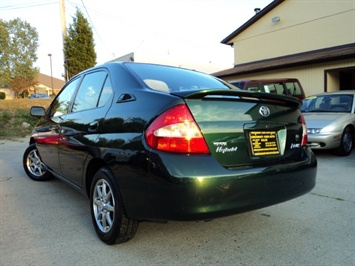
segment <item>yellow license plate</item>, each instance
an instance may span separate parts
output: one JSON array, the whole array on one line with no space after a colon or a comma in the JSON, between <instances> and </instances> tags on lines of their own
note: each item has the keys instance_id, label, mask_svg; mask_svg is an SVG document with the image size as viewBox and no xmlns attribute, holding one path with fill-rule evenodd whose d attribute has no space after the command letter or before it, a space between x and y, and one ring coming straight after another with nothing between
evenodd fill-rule
<instances>
[{"instance_id":1,"label":"yellow license plate","mask_svg":"<svg viewBox=\"0 0 355 266\"><path fill-rule=\"evenodd\" d=\"M275 131L252 131L250 132L249 133L249 137L251 145L252 154L255 156L280 155L277 137L277 132Z\"/></svg>"}]
</instances>

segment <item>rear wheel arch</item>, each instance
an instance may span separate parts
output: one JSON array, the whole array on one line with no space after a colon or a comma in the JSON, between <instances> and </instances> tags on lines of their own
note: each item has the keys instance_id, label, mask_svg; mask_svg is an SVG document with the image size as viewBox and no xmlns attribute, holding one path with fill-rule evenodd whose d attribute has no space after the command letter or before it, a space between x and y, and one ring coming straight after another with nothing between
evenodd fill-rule
<instances>
[{"instance_id":1,"label":"rear wheel arch","mask_svg":"<svg viewBox=\"0 0 355 266\"><path fill-rule=\"evenodd\" d=\"M120 192L120 188L116 178L108 166L102 166L95 174L91 183L91 187L89 195L90 199L90 206L93 225L98 236L103 242L109 245L127 242L134 237L138 229L138 220L127 217L122 196Z\"/></svg>"},{"instance_id":2,"label":"rear wheel arch","mask_svg":"<svg viewBox=\"0 0 355 266\"><path fill-rule=\"evenodd\" d=\"M98 170L103 167L107 166L107 165L102 159L98 158L93 158L89 163L87 167L86 166L85 183L86 193L88 197L89 199L90 197L90 190L93 179Z\"/></svg>"}]
</instances>

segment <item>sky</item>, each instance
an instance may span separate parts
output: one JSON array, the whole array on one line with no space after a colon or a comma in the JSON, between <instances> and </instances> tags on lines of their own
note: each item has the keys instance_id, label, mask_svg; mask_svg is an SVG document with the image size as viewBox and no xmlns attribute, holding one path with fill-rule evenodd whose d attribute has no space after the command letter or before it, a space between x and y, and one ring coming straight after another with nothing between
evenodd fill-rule
<instances>
[{"instance_id":1,"label":"sky","mask_svg":"<svg viewBox=\"0 0 355 266\"><path fill-rule=\"evenodd\" d=\"M65 17L67 29L72 22L77 8L81 11L93 30L95 47L98 65L133 52L136 61L170 65L193 69L208 73L219 71L233 67L234 51L231 47L220 42L256 14L254 8L264 8L273 0L65 0ZM39 68L41 73L58 78L62 78L64 72L63 61L63 44L61 23L60 0L0 0L0 19L7 21L18 18L27 22L37 30L39 38L37 52L38 60L33 65Z\"/></svg>"}]
</instances>

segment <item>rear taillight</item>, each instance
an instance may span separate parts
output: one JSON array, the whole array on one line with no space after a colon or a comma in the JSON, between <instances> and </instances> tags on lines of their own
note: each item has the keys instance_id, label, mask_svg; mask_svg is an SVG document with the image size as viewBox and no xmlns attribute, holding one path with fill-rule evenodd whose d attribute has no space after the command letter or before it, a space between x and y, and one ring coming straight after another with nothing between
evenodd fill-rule
<instances>
[{"instance_id":1,"label":"rear taillight","mask_svg":"<svg viewBox=\"0 0 355 266\"><path fill-rule=\"evenodd\" d=\"M301 114L302 129L303 131L302 130L302 135L301 146L306 146L308 141L307 129L305 120L303 114Z\"/></svg>"},{"instance_id":2,"label":"rear taillight","mask_svg":"<svg viewBox=\"0 0 355 266\"><path fill-rule=\"evenodd\" d=\"M145 134L145 138L148 145L153 149L162 151L184 153L210 153L208 147L200 130L186 105L182 104L173 107L163 113L150 125Z\"/></svg>"}]
</instances>

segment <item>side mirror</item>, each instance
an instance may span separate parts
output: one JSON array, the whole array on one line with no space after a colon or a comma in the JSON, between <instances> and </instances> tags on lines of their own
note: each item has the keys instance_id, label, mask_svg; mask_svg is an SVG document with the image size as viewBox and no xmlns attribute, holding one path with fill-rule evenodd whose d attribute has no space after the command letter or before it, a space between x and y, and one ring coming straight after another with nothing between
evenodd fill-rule
<instances>
[{"instance_id":1,"label":"side mirror","mask_svg":"<svg viewBox=\"0 0 355 266\"><path fill-rule=\"evenodd\" d=\"M31 106L30 113L33 116L39 117L43 117L45 114L45 109L43 107L37 106L33 106L32 108Z\"/></svg>"}]
</instances>

